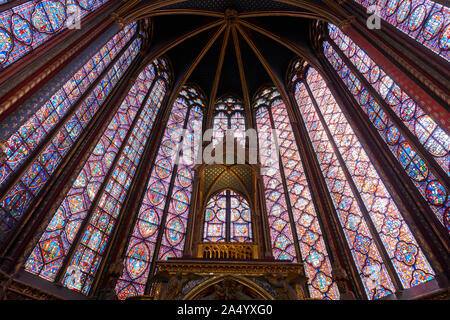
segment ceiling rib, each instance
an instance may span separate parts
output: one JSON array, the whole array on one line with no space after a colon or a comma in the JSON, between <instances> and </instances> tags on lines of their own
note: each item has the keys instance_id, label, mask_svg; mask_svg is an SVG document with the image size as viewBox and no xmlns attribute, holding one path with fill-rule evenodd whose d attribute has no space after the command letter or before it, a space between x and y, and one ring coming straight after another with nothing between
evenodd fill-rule
<instances>
[{"instance_id":1,"label":"ceiling rib","mask_svg":"<svg viewBox=\"0 0 450 320\"><path fill-rule=\"evenodd\" d=\"M169 106L172 106L178 94L193 72L203 58L209 50L226 28L226 24L222 20L222 24L219 29L207 43L200 52L184 74L172 92L171 97L169 101Z\"/></svg>"},{"instance_id":2,"label":"ceiling rib","mask_svg":"<svg viewBox=\"0 0 450 320\"><path fill-rule=\"evenodd\" d=\"M252 50L255 54L267 73L280 94L285 102L286 104L289 100L285 90L284 91L284 87L281 82L272 70L270 65L259 50L255 44L250 38L245 31L241 28L240 24L236 24L236 28Z\"/></svg>"},{"instance_id":3,"label":"ceiling rib","mask_svg":"<svg viewBox=\"0 0 450 320\"><path fill-rule=\"evenodd\" d=\"M309 61L315 67L314 59L302 49L295 44L290 41L279 36L263 28L244 20L239 20L240 25L250 29L259 33L277 42L282 45L288 49L296 55L305 59Z\"/></svg>"},{"instance_id":4,"label":"ceiling rib","mask_svg":"<svg viewBox=\"0 0 450 320\"><path fill-rule=\"evenodd\" d=\"M132 21L136 21L141 19L153 17L157 16L172 15L194 15L214 17L219 18L223 18L225 14L212 11L201 10L195 9L165 9L157 10L139 7L126 15L122 20L126 23L131 23Z\"/></svg>"},{"instance_id":5,"label":"ceiling rib","mask_svg":"<svg viewBox=\"0 0 450 320\"><path fill-rule=\"evenodd\" d=\"M147 56L144 62L142 63L144 67L152 61L160 57L166 53L173 48L177 46L187 40L201 33L218 26L223 25L224 21L223 20L219 20L203 26L198 28L179 37L167 44L160 48L155 50L154 52L150 52Z\"/></svg>"},{"instance_id":6,"label":"ceiling rib","mask_svg":"<svg viewBox=\"0 0 450 320\"><path fill-rule=\"evenodd\" d=\"M230 30L230 26L228 24L227 27L222 44L216 71L212 89L209 101L206 126L207 129L212 127L212 115L215 102L218 90L218 88L222 72L223 65L227 48L228 46Z\"/></svg>"},{"instance_id":7,"label":"ceiling rib","mask_svg":"<svg viewBox=\"0 0 450 320\"><path fill-rule=\"evenodd\" d=\"M226 61L231 53L227 51L232 40L236 56L231 59L236 60L238 69L244 104L245 104L247 123L251 126L253 121L251 114L251 102L252 94L249 90L257 86L258 82L250 71L256 67L258 79L266 78L266 73L282 94L281 81L274 73L278 64L273 61L274 65L269 64L259 49L256 40L252 37L252 33L259 34L278 43L290 52L307 60L314 66L314 58L307 49L279 34L278 32L274 33L260 26L255 21L244 20L261 17L295 17L301 19L334 20L338 19L334 13L326 9L324 5L304 0L276 0L274 1L298 6L299 11L292 10L254 11L239 13L232 9L227 9L225 13L192 8L181 8L187 0L169 0L167 1L159 1L135 7L123 15L128 20L162 16L193 15L218 18L218 20L204 25L177 38L169 43L160 42L151 48L144 61L144 65L178 47L191 38L200 39L200 34L213 28L220 27L215 35L189 67L187 71L180 74L178 88L174 91L179 91L192 76L195 70L219 37L224 33L220 51L217 62L212 66L211 74L215 68L214 79L211 88L210 97L207 107L206 127L210 128L215 101L222 87L222 81L226 74L227 79L223 84L224 88L231 87L233 91L238 90L239 85L234 77L231 83L226 72ZM246 70L244 66L244 60L243 43L247 43L251 50L258 57L256 64ZM181 3L177 8L167 10L166 6ZM308 20L302 25L307 28ZM203 41L198 47L205 46ZM199 77L198 81L206 81ZM285 58L289 59L290 54L288 54ZM244 38L244 42L241 41L240 37Z\"/></svg>"},{"instance_id":8,"label":"ceiling rib","mask_svg":"<svg viewBox=\"0 0 450 320\"><path fill-rule=\"evenodd\" d=\"M253 127L253 123L251 114L250 109L251 111L251 105L249 96L248 87L245 74L241 52L239 42L235 25L233 25L232 34L233 34L234 50L235 48L236 57L238 64L240 78L244 100L246 106L245 110L246 110L246 118L249 127Z\"/></svg>"}]
</instances>

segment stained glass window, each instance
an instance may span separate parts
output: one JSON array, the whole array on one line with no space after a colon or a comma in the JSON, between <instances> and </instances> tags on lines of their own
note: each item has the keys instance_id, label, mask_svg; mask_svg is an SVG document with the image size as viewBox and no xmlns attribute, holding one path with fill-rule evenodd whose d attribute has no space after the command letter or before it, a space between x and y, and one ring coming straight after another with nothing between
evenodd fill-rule
<instances>
[{"instance_id":1,"label":"stained glass window","mask_svg":"<svg viewBox=\"0 0 450 320\"><path fill-rule=\"evenodd\" d=\"M273 88L269 88L258 95L255 103L256 111L256 122L258 131L260 160L263 167L263 181L265 188L265 192L273 254L275 258L303 262L311 297L323 299L339 299L339 293L336 285L332 279L331 265L306 177L286 108L277 91ZM293 233L297 234L300 257L296 256ZM292 222L288 210L291 210Z\"/></svg>"},{"instance_id":2,"label":"stained glass window","mask_svg":"<svg viewBox=\"0 0 450 320\"><path fill-rule=\"evenodd\" d=\"M241 145L245 145L245 134L246 126L244 112L244 107L240 101L232 97L224 97L226 98L219 99L216 104L213 120L213 144L215 145L224 139L228 132L233 133L234 136Z\"/></svg>"},{"instance_id":3,"label":"stained glass window","mask_svg":"<svg viewBox=\"0 0 450 320\"><path fill-rule=\"evenodd\" d=\"M381 96L406 126L419 140L430 153L446 173L450 175L450 137L423 111L421 106L404 92L377 64L346 35L339 29L333 25L329 25L330 36L343 52L370 83L373 87Z\"/></svg>"},{"instance_id":4,"label":"stained glass window","mask_svg":"<svg viewBox=\"0 0 450 320\"><path fill-rule=\"evenodd\" d=\"M118 33L111 39L70 78L49 100L45 102L35 114L13 134L8 138L8 146L5 152L7 157L0 167L0 185L3 185L12 172L16 170L30 155L39 145L39 144L58 123L71 109L76 103L81 96L105 69L120 51L128 42L136 31L136 23L125 26L123 30Z\"/></svg>"},{"instance_id":5,"label":"stained glass window","mask_svg":"<svg viewBox=\"0 0 450 320\"><path fill-rule=\"evenodd\" d=\"M355 100L366 114L390 149L392 153L402 166L412 181L429 205L440 222L450 231L450 219L449 215L450 201L447 190L440 182L429 168L420 155L416 152L416 148L408 142L404 136L388 115L382 109L356 75L350 70L330 43L324 42L325 55L355 98Z\"/></svg>"},{"instance_id":6,"label":"stained glass window","mask_svg":"<svg viewBox=\"0 0 450 320\"><path fill-rule=\"evenodd\" d=\"M450 46L450 8L436 2L428 0L354 0L365 7L376 6L379 14L383 19L415 40L450 62L450 56L449 52Z\"/></svg>"},{"instance_id":7,"label":"stained glass window","mask_svg":"<svg viewBox=\"0 0 450 320\"><path fill-rule=\"evenodd\" d=\"M137 221L130 237L124 260L124 270L116 286L116 292L119 299L124 299L131 296L144 294L153 264L154 259L167 259L171 257L181 257L184 246L185 237L193 179L192 170L200 146L199 142L202 134L202 127L204 103L204 98L196 89L189 87L184 87L174 102L147 185L137 216ZM160 248L158 252L155 249L160 242Z\"/></svg>"},{"instance_id":8,"label":"stained glass window","mask_svg":"<svg viewBox=\"0 0 450 320\"><path fill-rule=\"evenodd\" d=\"M41 1L27 1L11 8L0 13L0 70L1 70L18 60L56 35L67 28L74 28L74 19L81 19L107 2L109 0L78 1L72 0L65 1L56 0L45 0Z\"/></svg>"},{"instance_id":9,"label":"stained glass window","mask_svg":"<svg viewBox=\"0 0 450 320\"><path fill-rule=\"evenodd\" d=\"M90 82L89 78L96 75L100 69L94 66L103 64L101 57L106 58L105 62L109 62L116 53L120 52L121 41L115 46L113 37L112 41L108 42L88 64L59 90L41 109L10 138L9 148L7 152L7 160L2 166L2 176L8 176L13 168L19 170L15 162L24 162L23 157L32 162L23 172L18 180L0 200L1 219L0 224L1 237L15 225L31 202L55 171L71 147L80 136L114 87L130 65L140 48L140 39L135 39L123 52L114 65L110 67L84 100L75 102L76 97L82 96L78 88L86 86L86 84L78 84ZM52 127L52 137L47 137L46 142L39 145L40 151L35 155L30 153L37 150L37 145ZM85 73L89 74L79 79L77 75L81 75Z\"/></svg>"},{"instance_id":10,"label":"stained glass window","mask_svg":"<svg viewBox=\"0 0 450 320\"><path fill-rule=\"evenodd\" d=\"M403 123L425 148L429 153L429 158L434 158L439 166L443 169L446 174L450 174L450 138L423 110L417 102L412 99L363 51L347 36L335 26L329 25L330 35L337 47L354 65L361 74L380 95L398 118ZM383 111L358 78L344 63L332 46L325 42L325 54L332 63L333 67L339 69L338 73L348 86L358 102L379 131L383 131L382 136L418 189L425 198L441 223L449 230L449 209L450 201L447 190L438 180L416 152L414 146L408 143L397 127L393 125L391 118Z\"/></svg>"},{"instance_id":11,"label":"stained glass window","mask_svg":"<svg viewBox=\"0 0 450 320\"><path fill-rule=\"evenodd\" d=\"M253 242L252 230L251 215L249 204L246 199L239 194L231 190L226 190L212 196L208 201L205 213L204 221L203 242Z\"/></svg>"},{"instance_id":12,"label":"stained glass window","mask_svg":"<svg viewBox=\"0 0 450 320\"><path fill-rule=\"evenodd\" d=\"M295 95L301 114L304 120L319 163L336 209L340 222L367 294L370 299L380 298L394 292L394 285L388 271L387 258L392 266L403 287L409 288L434 278L434 272L388 191L343 113L321 76L315 69L309 68L305 81L296 83ZM376 237L381 242L386 253L383 257L376 244ZM371 224L377 234L371 233Z\"/></svg>"},{"instance_id":13,"label":"stained glass window","mask_svg":"<svg viewBox=\"0 0 450 320\"><path fill-rule=\"evenodd\" d=\"M166 72L157 68L157 64L150 64L140 74L106 129L63 200L25 265L25 269L46 279L53 281L66 258L76 236L80 230L84 233L76 247L63 282L66 287L87 294L90 288L108 241L110 235L113 230L131 182L133 178L147 140L166 91L166 84L161 74ZM78 268L82 276L78 278L71 277L71 271ZM86 227L79 229L91 211L91 214Z\"/></svg>"}]
</instances>

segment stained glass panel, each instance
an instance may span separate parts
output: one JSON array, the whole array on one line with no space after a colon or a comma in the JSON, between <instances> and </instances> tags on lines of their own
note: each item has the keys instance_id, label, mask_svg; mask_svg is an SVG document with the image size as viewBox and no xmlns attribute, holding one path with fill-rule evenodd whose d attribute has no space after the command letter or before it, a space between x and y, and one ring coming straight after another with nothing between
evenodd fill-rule
<instances>
[{"instance_id":1,"label":"stained glass panel","mask_svg":"<svg viewBox=\"0 0 450 320\"><path fill-rule=\"evenodd\" d=\"M307 75L307 81L318 107L316 110L303 84L297 84L296 95L300 110L308 128L310 136L326 179L348 241L365 285L367 294L371 298L381 297L392 292L393 287L379 254L374 245L372 237L368 231L366 217L361 214L361 210L335 152L339 152L359 193L370 218L382 242L403 286L408 288L427 281L433 279L434 273L427 260L374 167L324 81L316 70L310 68ZM363 261L357 259L356 255L362 253L365 257ZM361 236L357 236L353 239L355 231L361 232ZM324 129L325 124L329 131ZM333 149L333 143L337 149ZM334 162L334 166L329 165Z\"/></svg>"},{"instance_id":2,"label":"stained glass panel","mask_svg":"<svg viewBox=\"0 0 450 320\"><path fill-rule=\"evenodd\" d=\"M394 292L395 290L385 265L376 246L375 241L370 233L369 228L359 207L356 198L352 192L350 185L340 165L336 154L322 124L319 119L308 93L304 85L299 83L296 88L296 99L309 133L310 138L314 148L326 182L336 209L337 214L351 251L357 268L369 298L374 299L385 296Z\"/></svg>"},{"instance_id":3,"label":"stained glass panel","mask_svg":"<svg viewBox=\"0 0 450 320\"><path fill-rule=\"evenodd\" d=\"M5 151L7 159L0 166L0 185L3 185L12 172L16 171L20 166L32 153L38 147L40 143L72 108L81 96L105 69L119 52L128 42L136 31L136 24L134 23L127 26L110 40L69 79L49 100L45 102L37 112L8 139L8 146Z\"/></svg>"},{"instance_id":4,"label":"stained glass panel","mask_svg":"<svg viewBox=\"0 0 450 320\"><path fill-rule=\"evenodd\" d=\"M202 101L199 98L193 99L196 95L191 98L191 103L200 103L191 107L189 114L189 118L185 126L185 131L180 161L179 161L169 206L159 254L159 259L165 260L170 257L181 257L184 246L187 223L191 198L195 160L198 154L202 132L203 110L204 106Z\"/></svg>"},{"instance_id":5,"label":"stained glass panel","mask_svg":"<svg viewBox=\"0 0 450 320\"><path fill-rule=\"evenodd\" d=\"M141 106L155 77L155 69L153 65L148 65L140 75L117 111L86 162L74 183L56 212L49 225L25 265L25 269L46 279L53 281L66 256L98 193L104 185L99 203L82 238L80 246L86 245L91 249L90 258L97 254L96 263L85 259L78 263L72 261L71 265L76 266L84 273L80 283L70 283L66 276L65 285L73 289L87 293L101 255L107 242L108 236L111 231L140 158L145 142L148 137L155 115L159 108L165 89L164 82L158 81L140 113ZM139 116L122 150L121 156L113 169L107 184L103 181L108 173L135 118L139 112ZM57 251L59 255L47 255L48 251ZM72 258L78 262L79 254ZM145 122L147 116L149 121Z\"/></svg>"},{"instance_id":6,"label":"stained glass panel","mask_svg":"<svg viewBox=\"0 0 450 320\"><path fill-rule=\"evenodd\" d=\"M265 188L265 195L267 211L270 229L270 234L272 242L272 254L275 259L283 260L287 260L295 262L297 261L292 231L290 225L290 221L286 199L279 166L279 157L274 135L272 128L269 111L264 107L257 109L256 116L256 121L258 132L259 151L260 161L263 168L262 173L263 181Z\"/></svg>"},{"instance_id":7,"label":"stained glass panel","mask_svg":"<svg viewBox=\"0 0 450 320\"><path fill-rule=\"evenodd\" d=\"M67 287L73 290L88 294L93 281L104 254L106 245L110 236L113 231L132 180L134 176L145 146L152 129L154 121L166 92L166 84L162 79L158 79L155 83L149 96L146 102L140 111L139 117L127 141L116 165L112 170L112 174L106 183L106 186L101 195L99 203L84 232L81 242L77 247L69 267L75 266L81 269L82 278L75 280L70 277L70 272L66 272L63 283ZM148 88L151 82L153 74L151 69L148 67L143 71L147 73L143 89Z\"/></svg>"},{"instance_id":8,"label":"stained glass panel","mask_svg":"<svg viewBox=\"0 0 450 320\"><path fill-rule=\"evenodd\" d=\"M336 284L332 279L332 269L313 202L300 156L286 108L277 91L273 89L258 95L259 106L257 123L259 135L272 126L268 127L264 125L260 116L267 112L271 112L273 120L273 127L277 129L276 142L279 148L282 169L284 174L286 187L289 192L285 201L290 202L301 254L299 258L303 262L308 281L310 296L314 298L338 300L339 296ZM269 213L269 218L273 213L273 206L266 196L266 203L268 208L272 207ZM277 229L281 220L271 221L271 228ZM269 145L260 145L260 154L264 154ZM266 175L264 180L266 188L270 187ZM273 171L281 170L274 166ZM284 191L279 197L285 197ZM280 226L284 225L283 221Z\"/></svg>"},{"instance_id":9,"label":"stained glass panel","mask_svg":"<svg viewBox=\"0 0 450 320\"><path fill-rule=\"evenodd\" d=\"M355 100L367 115L369 119L374 125L390 150L405 170L408 176L428 203L438 219L450 232L450 218L449 214L450 202L446 188L441 184L414 148L406 139L389 117L381 108L366 88L344 62L336 51L328 42L324 42L324 49L325 55L355 98Z\"/></svg>"},{"instance_id":10,"label":"stained glass panel","mask_svg":"<svg viewBox=\"0 0 450 320\"><path fill-rule=\"evenodd\" d=\"M198 104L194 102L197 98L203 99L195 89L188 87L184 87L173 105L161 142L155 161L139 210L136 223L130 237L124 260L124 271L119 279L115 289L119 299L124 299L131 296L140 295L144 293L152 265L152 260L156 257L163 259L180 255L184 245L185 231L192 187L192 168L197 148L195 144L201 133L202 109L205 103ZM155 252L156 243L160 234L162 238L162 244L160 252ZM180 144L184 128L187 129L189 139L184 138L181 147ZM182 161L178 161L181 149L190 156L184 156ZM165 226L160 225L165 217ZM190 154L186 150L194 150Z\"/></svg>"},{"instance_id":11,"label":"stained glass panel","mask_svg":"<svg viewBox=\"0 0 450 320\"><path fill-rule=\"evenodd\" d=\"M395 27L445 59L450 61L450 8L436 2L429 0L394 0L389 1L385 0L354 0L358 3L367 8L371 6L376 6L381 17Z\"/></svg>"},{"instance_id":12,"label":"stained glass panel","mask_svg":"<svg viewBox=\"0 0 450 320\"><path fill-rule=\"evenodd\" d=\"M92 91L65 121L54 134L52 138L35 158L30 166L24 172L17 183L3 196L0 202L1 217L0 226L1 236L3 237L14 225L21 217L31 202L45 184L49 177L53 174L60 163L91 120L120 78L125 72L137 54L140 46L140 40L136 39L130 45L115 64L101 80ZM96 175L99 167L93 165L92 170Z\"/></svg>"},{"instance_id":13,"label":"stained glass panel","mask_svg":"<svg viewBox=\"0 0 450 320\"><path fill-rule=\"evenodd\" d=\"M231 190L226 190L212 196L208 201L206 208L204 220L203 241L206 242L253 242L251 214L249 205L246 199L237 193Z\"/></svg>"},{"instance_id":14,"label":"stained glass panel","mask_svg":"<svg viewBox=\"0 0 450 320\"><path fill-rule=\"evenodd\" d=\"M11 8L0 13L0 71L21 58L50 39L63 30L75 27L74 19L81 19L101 6L109 1L107 0L77 1L73 0L62 1L58 0L45 0L41 1L27 1Z\"/></svg>"},{"instance_id":15,"label":"stained glass panel","mask_svg":"<svg viewBox=\"0 0 450 320\"><path fill-rule=\"evenodd\" d=\"M329 25L330 36L336 44L387 103L399 118L411 132L420 141L430 154L448 175L450 175L450 136L446 134L444 130L440 128L432 118L425 113L420 105L405 93L374 61L347 36L339 29L335 25Z\"/></svg>"},{"instance_id":16,"label":"stained glass panel","mask_svg":"<svg viewBox=\"0 0 450 320\"><path fill-rule=\"evenodd\" d=\"M226 191L215 195L211 197L208 201L206 208L204 221L203 242L225 242L226 238L227 203Z\"/></svg>"},{"instance_id":17,"label":"stained glass panel","mask_svg":"<svg viewBox=\"0 0 450 320\"><path fill-rule=\"evenodd\" d=\"M213 144L215 145L224 139L228 132L232 133L240 145L245 145L245 134L246 126L245 122L244 109L240 101L232 97L226 97L218 100L215 106L215 113L213 119Z\"/></svg>"},{"instance_id":18,"label":"stained glass panel","mask_svg":"<svg viewBox=\"0 0 450 320\"><path fill-rule=\"evenodd\" d=\"M251 214L249 205L245 198L236 193L232 191L229 191L230 195L230 242L250 242L253 240L251 218Z\"/></svg>"}]
</instances>

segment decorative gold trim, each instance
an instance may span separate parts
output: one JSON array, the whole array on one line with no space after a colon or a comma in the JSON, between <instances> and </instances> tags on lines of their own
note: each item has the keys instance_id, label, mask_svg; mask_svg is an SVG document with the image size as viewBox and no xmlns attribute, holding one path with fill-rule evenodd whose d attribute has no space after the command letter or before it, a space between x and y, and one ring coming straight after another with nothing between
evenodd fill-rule
<instances>
[{"instance_id":1,"label":"decorative gold trim","mask_svg":"<svg viewBox=\"0 0 450 320\"><path fill-rule=\"evenodd\" d=\"M193 273L201 275L223 275L228 274L253 275L255 276L267 274L285 274L292 273L304 275L303 264L287 262L280 260L268 261L229 261L187 260L178 260L159 261L157 263L157 267L160 272L176 273L180 271L187 273Z\"/></svg>"},{"instance_id":2,"label":"decorative gold trim","mask_svg":"<svg viewBox=\"0 0 450 320\"><path fill-rule=\"evenodd\" d=\"M253 260L258 259L258 245L254 243L220 242L205 242L198 244L198 253L196 257L206 259L221 259L230 260L234 259L245 260Z\"/></svg>"}]
</instances>

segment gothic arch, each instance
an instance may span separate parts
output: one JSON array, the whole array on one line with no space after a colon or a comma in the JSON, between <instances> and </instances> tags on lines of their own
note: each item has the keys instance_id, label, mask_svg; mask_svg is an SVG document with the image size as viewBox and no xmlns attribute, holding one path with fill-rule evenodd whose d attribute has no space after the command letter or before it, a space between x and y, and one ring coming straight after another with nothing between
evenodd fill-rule
<instances>
[{"instance_id":1,"label":"gothic arch","mask_svg":"<svg viewBox=\"0 0 450 320\"><path fill-rule=\"evenodd\" d=\"M233 284L241 285L242 289L236 292L232 292L231 294L242 293L244 292L244 288L248 288L252 294L251 298L257 300L274 300L275 298L268 292L260 286L254 282L244 277L235 275L231 275L229 276L223 276L215 277L200 284L193 289L181 299L186 300L197 300L202 299L201 295L203 295L209 290L213 291L214 287L225 281L227 281L232 284L233 288L237 288ZM239 295L232 297L232 299L239 299Z\"/></svg>"}]
</instances>

